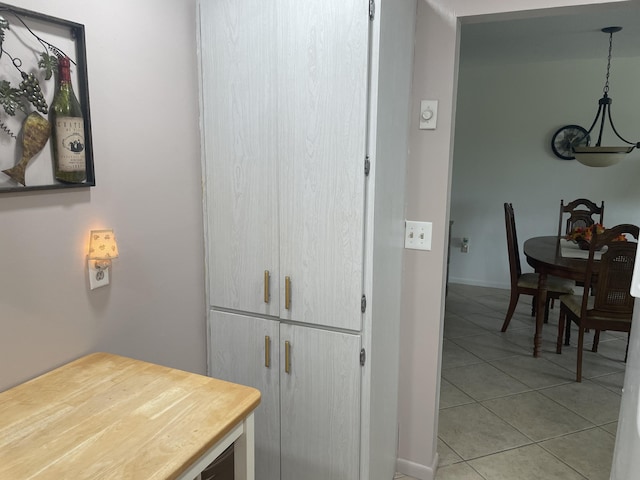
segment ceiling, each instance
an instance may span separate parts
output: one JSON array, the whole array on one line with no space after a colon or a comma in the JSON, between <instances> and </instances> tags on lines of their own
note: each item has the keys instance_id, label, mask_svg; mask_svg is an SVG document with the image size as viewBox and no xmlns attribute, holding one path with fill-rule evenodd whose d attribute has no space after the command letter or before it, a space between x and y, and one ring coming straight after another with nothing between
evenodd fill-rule
<instances>
[{"instance_id":1,"label":"ceiling","mask_svg":"<svg viewBox=\"0 0 640 480\"><path fill-rule=\"evenodd\" d=\"M622 26L623 30L613 35L613 57L640 57L640 2L621 2L617 4L599 5L548 10L543 13L535 12L519 13L508 18L487 16L462 19L461 40L461 59L466 62L503 63L507 62L558 61L566 59L606 58L608 49L608 34L601 32L602 27L615 26Z\"/></svg>"}]
</instances>

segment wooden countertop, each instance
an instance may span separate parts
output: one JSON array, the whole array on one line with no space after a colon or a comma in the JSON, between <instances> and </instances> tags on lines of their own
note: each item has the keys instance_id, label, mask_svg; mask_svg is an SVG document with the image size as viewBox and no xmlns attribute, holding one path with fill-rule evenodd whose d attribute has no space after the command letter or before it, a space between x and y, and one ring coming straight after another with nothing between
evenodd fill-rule
<instances>
[{"instance_id":1,"label":"wooden countertop","mask_svg":"<svg viewBox=\"0 0 640 480\"><path fill-rule=\"evenodd\" d=\"M53 479L58 480L103 479L174 479L256 408L260 401L260 392L252 388L107 353L95 353L79 359L0 394L0 480Z\"/></svg>"}]
</instances>

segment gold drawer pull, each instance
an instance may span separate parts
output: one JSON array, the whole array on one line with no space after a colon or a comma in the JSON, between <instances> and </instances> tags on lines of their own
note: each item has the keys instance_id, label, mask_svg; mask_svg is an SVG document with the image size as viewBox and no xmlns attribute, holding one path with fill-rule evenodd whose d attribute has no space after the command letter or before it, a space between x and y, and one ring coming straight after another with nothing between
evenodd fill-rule
<instances>
[{"instance_id":1,"label":"gold drawer pull","mask_svg":"<svg viewBox=\"0 0 640 480\"><path fill-rule=\"evenodd\" d=\"M270 297L270 274L268 270L264 270L264 303L269 303Z\"/></svg>"},{"instance_id":2,"label":"gold drawer pull","mask_svg":"<svg viewBox=\"0 0 640 480\"><path fill-rule=\"evenodd\" d=\"M289 341L285 341L285 372L290 375L291 367L291 359L290 352L291 346Z\"/></svg>"},{"instance_id":3,"label":"gold drawer pull","mask_svg":"<svg viewBox=\"0 0 640 480\"><path fill-rule=\"evenodd\" d=\"M291 280L289 276L285 276L285 309L290 310L291 308Z\"/></svg>"},{"instance_id":4,"label":"gold drawer pull","mask_svg":"<svg viewBox=\"0 0 640 480\"><path fill-rule=\"evenodd\" d=\"M271 358L270 351L270 345L271 341L269 336L265 336L265 367L270 368L270 356Z\"/></svg>"}]
</instances>

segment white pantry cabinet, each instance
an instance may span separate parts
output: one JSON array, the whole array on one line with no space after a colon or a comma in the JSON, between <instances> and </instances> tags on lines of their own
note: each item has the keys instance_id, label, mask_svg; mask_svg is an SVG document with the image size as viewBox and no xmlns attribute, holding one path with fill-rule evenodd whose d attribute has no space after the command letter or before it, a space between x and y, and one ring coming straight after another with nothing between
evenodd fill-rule
<instances>
[{"instance_id":1,"label":"white pantry cabinet","mask_svg":"<svg viewBox=\"0 0 640 480\"><path fill-rule=\"evenodd\" d=\"M210 239L209 260L211 305L242 311L279 316L280 318L353 330L361 329L360 307L363 290L363 244L367 103L369 18L364 0L301 1L297 0L205 0L200 3L203 92L204 149L208 165Z\"/></svg>"},{"instance_id":2,"label":"white pantry cabinet","mask_svg":"<svg viewBox=\"0 0 640 480\"><path fill-rule=\"evenodd\" d=\"M200 37L202 120L202 137L207 208L205 221L208 229L209 303L218 307L275 316L279 316L279 250L278 197L277 112L274 31L275 11L273 2L260 0L200 0ZM265 283L268 279L268 285L265 302Z\"/></svg>"},{"instance_id":3,"label":"white pantry cabinet","mask_svg":"<svg viewBox=\"0 0 640 480\"><path fill-rule=\"evenodd\" d=\"M304 479L358 478L359 463L360 367L357 361L360 349L360 335L294 325L282 324L276 321L224 312L213 311L211 326L211 360L214 377L253 386L262 392L261 403L255 413L256 479Z\"/></svg>"},{"instance_id":4,"label":"white pantry cabinet","mask_svg":"<svg viewBox=\"0 0 640 480\"><path fill-rule=\"evenodd\" d=\"M287 291L283 278L289 277L291 284L291 301L288 309L281 292L280 318L353 330L361 329L361 299L363 292L363 256L364 202L367 119L368 45L369 20L368 3L362 0L279 0L271 4L276 5L277 45L278 156L280 160L280 291Z\"/></svg>"},{"instance_id":5,"label":"white pantry cabinet","mask_svg":"<svg viewBox=\"0 0 640 480\"><path fill-rule=\"evenodd\" d=\"M395 469L397 438L397 390L405 179L416 0L375 0L375 9L369 0L199 0L199 45L208 301L209 374L258 388L264 396L256 414L256 478L260 480L391 480Z\"/></svg>"},{"instance_id":6,"label":"white pantry cabinet","mask_svg":"<svg viewBox=\"0 0 640 480\"><path fill-rule=\"evenodd\" d=\"M267 480L280 479L280 394L279 389L280 377L279 342L280 326L278 321L223 312L213 311L210 318L210 363L214 367L210 373L213 377L257 388L262 394L260 404L254 413L255 429L255 448L256 480L262 479Z\"/></svg>"}]
</instances>

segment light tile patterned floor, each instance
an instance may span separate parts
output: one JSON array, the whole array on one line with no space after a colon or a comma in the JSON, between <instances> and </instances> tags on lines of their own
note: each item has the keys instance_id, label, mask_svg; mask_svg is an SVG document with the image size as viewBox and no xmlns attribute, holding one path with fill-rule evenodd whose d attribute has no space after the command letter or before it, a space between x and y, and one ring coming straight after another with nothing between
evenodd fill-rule
<instances>
[{"instance_id":1,"label":"light tile patterned floor","mask_svg":"<svg viewBox=\"0 0 640 480\"><path fill-rule=\"evenodd\" d=\"M534 321L531 315L531 296L522 296L507 333L499 332L509 301L509 290L452 284L446 302L440 406L438 451L440 460L436 480L573 480L608 480L613 452L625 365L623 361L627 339L625 333L602 333L598 354L590 351L592 335L586 334L582 384L575 381L577 331L572 331L572 346L564 347L561 356L555 353L558 307L551 310L549 323L544 326L541 358L532 358ZM413 480L404 475L401 480Z\"/></svg>"}]
</instances>

